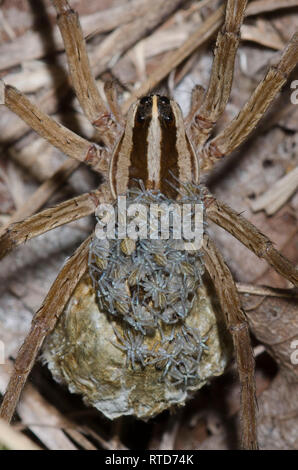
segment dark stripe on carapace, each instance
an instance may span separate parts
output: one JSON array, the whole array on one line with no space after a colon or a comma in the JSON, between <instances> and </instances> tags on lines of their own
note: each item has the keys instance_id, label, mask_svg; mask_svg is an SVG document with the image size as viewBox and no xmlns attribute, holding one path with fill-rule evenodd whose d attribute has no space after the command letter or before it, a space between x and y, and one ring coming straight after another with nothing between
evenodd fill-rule
<instances>
[{"instance_id":1,"label":"dark stripe on carapace","mask_svg":"<svg viewBox=\"0 0 298 470\"><path fill-rule=\"evenodd\" d=\"M180 185L173 175L179 180L179 157L176 144L177 142L177 131L176 120L169 101L167 97L158 97L159 119L161 127L161 160L160 183L160 189L162 193L171 198L177 198L178 192L167 182L169 181L176 187Z\"/></svg>"},{"instance_id":2,"label":"dark stripe on carapace","mask_svg":"<svg viewBox=\"0 0 298 470\"><path fill-rule=\"evenodd\" d=\"M142 180L146 186L148 178L147 153L148 153L148 143L147 139L149 126L151 121L151 113L152 101L151 97L145 97L141 100L135 115L132 139L132 146L130 156L129 178L128 187L132 187L139 186L137 182L138 180Z\"/></svg>"}]
</instances>

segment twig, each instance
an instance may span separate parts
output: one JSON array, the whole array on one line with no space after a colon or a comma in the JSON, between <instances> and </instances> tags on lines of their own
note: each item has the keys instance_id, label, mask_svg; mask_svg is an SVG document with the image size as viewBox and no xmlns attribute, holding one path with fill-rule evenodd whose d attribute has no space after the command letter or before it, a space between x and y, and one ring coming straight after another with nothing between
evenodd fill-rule
<instances>
[{"instance_id":1,"label":"twig","mask_svg":"<svg viewBox=\"0 0 298 470\"><path fill-rule=\"evenodd\" d=\"M298 0L259 0L249 3L246 13L248 15L256 15L258 14L285 8L289 8L293 7L298 6Z\"/></svg>"},{"instance_id":2,"label":"twig","mask_svg":"<svg viewBox=\"0 0 298 470\"><path fill-rule=\"evenodd\" d=\"M164 78L169 74L172 69L176 67L217 31L223 21L225 9L223 5L213 13L189 38L185 42L182 46L175 51L169 53L166 59L158 68L154 70L150 76L136 91L132 93L128 100L123 104L123 112L127 112L131 104L136 101L139 97L146 94L152 89Z\"/></svg>"},{"instance_id":3,"label":"twig","mask_svg":"<svg viewBox=\"0 0 298 470\"><path fill-rule=\"evenodd\" d=\"M90 15L81 16L81 20L84 37L91 37L97 34L110 31L118 27L122 24L133 20L140 15L144 15L148 9L148 0L134 0L126 5L125 4L120 6L93 13ZM22 62L32 60L43 57L45 53L44 45L40 39L40 33L35 31L27 31L24 35L17 37L13 41L4 43L0 47L0 71L16 65ZM52 33L56 51L64 50L64 45L58 27L55 25Z\"/></svg>"},{"instance_id":4,"label":"twig","mask_svg":"<svg viewBox=\"0 0 298 470\"><path fill-rule=\"evenodd\" d=\"M14 430L12 426L8 425L7 423L0 419L0 446L3 446L10 450L41 450L41 448L34 443L28 438L24 435Z\"/></svg>"},{"instance_id":5,"label":"twig","mask_svg":"<svg viewBox=\"0 0 298 470\"><path fill-rule=\"evenodd\" d=\"M179 6L185 0L155 0L155 2L148 2L147 4L148 10L146 14L129 23L124 24L112 32L100 45L94 52L90 54L90 61L93 71L96 76L100 74L110 67L112 62L116 61L121 55L134 45L142 38L155 28Z\"/></svg>"},{"instance_id":6,"label":"twig","mask_svg":"<svg viewBox=\"0 0 298 470\"><path fill-rule=\"evenodd\" d=\"M223 23L225 10L225 5L223 5L214 12L186 41L182 46L175 51L167 54L161 65L156 68L151 74L149 78L142 83L139 88L132 93L128 100L124 102L123 109L125 113L127 111L132 103L141 96L146 95L150 90L155 88L161 80L163 80L171 71L174 68L181 64L188 56L194 52L216 32ZM286 0L282 1L272 2L272 0L266 0L262 1L257 1L249 4L245 12L245 17L250 16L255 14L298 5L298 1L287 2Z\"/></svg>"},{"instance_id":7,"label":"twig","mask_svg":"<svg viewBox=\"0 0 298 470\"><path fill-rule=\"evenodd\" d=\"M276 182L266 191L261 195L254 200L249 202L253 211L256 212L263 210L268 214L266 215L271 215L278 211L287 200L294 194L298 187L298 169L297 167L291 171L281 178Z\"/></svg>"},{"instance_id":8,"label":"twig","mask_svg":"<svg viewBox=\"0 0 298 470\"><path fill-rule=\"evenodd\" d=\"M297 289L283 289L268 287L259 286L251 284L240 283L236 283L237 289L239 293L244 294L249 294L259 296L275 297L284 298L297 298L298 294Z\"/></svg>"}]
</instances>

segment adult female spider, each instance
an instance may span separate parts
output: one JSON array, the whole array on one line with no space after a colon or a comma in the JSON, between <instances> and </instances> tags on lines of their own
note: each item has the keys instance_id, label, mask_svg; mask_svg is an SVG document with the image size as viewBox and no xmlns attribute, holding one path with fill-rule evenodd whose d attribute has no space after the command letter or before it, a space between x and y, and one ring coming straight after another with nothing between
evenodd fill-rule
<instances>
[{"instance_id":1,"label":"adult female spider","mask_svg":"<svg viewBox=\"0 0 298 470\"><path fill-rule=\"evenodd\" d=\"M182 182L198 182L198 159L202 171L211 169L217 160L230 153L242 143L260 119L296 64L298 49L298 34L294 35L276 67L272 67L239 114L221 133L209 141L211 131L227 103L231 87L235 55L239 42L239 32L247 1L231 0L227 3L225 25L218 35L216 48L209 86L204 96L200 88L194 89L191 111L184 121L177 105L156 95L141 99L131 110L125 126L112 89L106 88L107 105L100 97L90 70L84 43L77 16L65 0L53 0L58 16L58 23L63 37L73 84L82 108L89 119L101 135L104 146L100 147L83 139L49 118L19 92L13 88L2 84L3 103L20 116L38 133L69 156L90 165L94 170L109 176L111 190L106 182L97 190L43 212L15 225L2 236L1 243L2 257L15 245L53 228L92 213L100 201L108 201L125 190L135 178L142 179L146 187L166 191L163 184L170 169ZM230 271L211 239L205 233L204 238L205 266L212 278L234 343L241 385L242 421L243 425L242 444L245 448L257 448L255 413L254 378L254 362L250 344L248 327ZM46 335L53 329L75 287L86 270L90 236L65 264L49 292L42 306L34 317L31 330L19 352L13 373L1 406L1 417L10 420L22 389ZM218 201L204 187L203 195L207 216L237 238L256 254L266 260L283 276L297 286L298 282L298 271L273 246L269 239L258 231L255 227L224 204Z\"/></svg>"}]
</instances>

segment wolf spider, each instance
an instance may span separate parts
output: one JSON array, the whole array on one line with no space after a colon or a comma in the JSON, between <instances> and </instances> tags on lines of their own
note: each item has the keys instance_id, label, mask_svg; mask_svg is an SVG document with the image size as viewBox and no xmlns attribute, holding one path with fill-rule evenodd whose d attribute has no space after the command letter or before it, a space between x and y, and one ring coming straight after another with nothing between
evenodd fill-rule
<instances>
[{"instance_id":1,"label":"wolf spider","mask_svg":"<svg viewBox=\"0 0 298 470\"><path fill-rule=\"evenodd\" d=\"M87 164L96 172L105 176L105 182L96 190L62 203L53 208L47 209L11 226L2 236L0 242L1 257L5 256L12 248L42 233L90 214L94 212L99 202L113 200L109 183L109 165L114 149L124 132L124 118L118 105L114 89L110 86L105 86L106 102L100 95L90 69L84 41L77 14L72 10L66 0L52 0L58 14L58 23L64 42L73 86L83 111L100 135L103 145L99 146L80 137L45 114L16 89L1 82L1 93L4 104L18 115L40 135L71 158ZM201 172L210 171L215 163L239 147L255 127L283 85L296 64L298 55L298 33L294 35L282 54L278 64L271 67L237 116L215 137L209 138L216 122L224 110L229 98L232 82L235 56L240 40L240 30L247 1L243 0L228 0L226 9L225 24L218 33L212 69L208 88L204 94L202 87L195 87L192 94L191 110L186 118L178 124L184 128L199 160ZM257 449L256 406L254 370L254 359L250 341L248 324L230 271L221 254L206 232L203 245L206 268L212 279L234 344L241 387L242 448ZM2 402L0 416L9 422L12 418L23 387L32 368L46 336L53 330L76 286L87 269L88 250L92 236L89 236L66 262L49 291L42 305L33 318L31 329L17 355L13 373ZM280 253L275 249L271 241L247 220L225 204L219 201L204 187L203 194L207 217L230 233L260 258L264 259L281 275L297 286L298 282L298 270Z\"/></svg>"}]
</instances>

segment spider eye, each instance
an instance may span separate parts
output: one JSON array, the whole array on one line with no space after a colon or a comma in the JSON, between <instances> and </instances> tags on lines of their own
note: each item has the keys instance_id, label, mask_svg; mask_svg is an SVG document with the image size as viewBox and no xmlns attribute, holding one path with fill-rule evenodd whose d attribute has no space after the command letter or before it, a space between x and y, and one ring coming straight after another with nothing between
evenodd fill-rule
<instances>
[{"instance_id":1,"label":"spider eye","mask_svg":"<svg viewBox=\"0 0 298 470\"><path fill-rule=\"evenodd\" d=\"M170 124L174 119L174 117L170 100L168 97L164 96L159 96L158 99L158 105L161 119L165 122L163 123Z\"/></svg>"},{"instance_id":2,"label":"spider eye","mask_svg":"<svg viewBox=\"0 0 298 470\"><path fill-rule=\"evenodd\" d=\"M144 114L141 114L140 111L137 115L137 122L139 123L143 123L145 121L145 117Z\"/></svg>"},{"instance_id":3,"label":"spider eye","mask_svg":"<svg viewBox=\"0 0 298 470\"><path fill-rule=\"evenodd\" d=\"M140 104L142 105L146 105L151 104L152 98L150 96L146 96L140 99Z\"/></svg>"},{"instance_id":4,"label":"spider eye","mask_svg":"<svg viewBox=\"0 0 298 470\"><path fill-rule=\"evenodd\" d=\"M173 119L173 115L174 114L171 113L163 115L164 120L167 122L171 122Z\"/></svg>"},{"instance_id":5,"label":"spider eye","mask_svg":"<svg viewBox=\"0 0 298 470\"><path fill-rule=\"evenodd\" d=\"M163 121L167 124L169 124L173 122L174 118L174 116L171 110L172 109L164 109L162 110L161 111L161 117Z\"/></svg>"},{"instance_id":6,"label":"spider eye","mask_svg":"<svg viewBox=\"0 0 298 470\"><path fill-rule=\"evenodd\" d=\"M162 104L164 104L169 105L170 103L170 101L168 97L164 96L160 96L160 97L159 99Z\"/></svg>"},{"instance_id":7,"label":"spider eye","mask_svg":"<svg viewBox=\"0 0 298 470\"><path fill-rule=\"evenodd\" d=\"M136 115L136 122L140 124L143 124L148 117L149 117L152 104L152 97L150 96L144 96L144 97L140 99Z\"/></svg>"}]
</instances>

